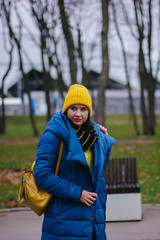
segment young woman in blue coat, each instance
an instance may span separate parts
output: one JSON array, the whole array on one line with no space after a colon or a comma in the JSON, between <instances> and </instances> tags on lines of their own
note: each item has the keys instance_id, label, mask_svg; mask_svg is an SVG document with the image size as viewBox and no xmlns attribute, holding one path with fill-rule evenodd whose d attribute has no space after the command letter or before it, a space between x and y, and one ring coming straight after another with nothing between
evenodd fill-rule
<instances>
[{"instance_id":1,"label":"young woman in blue coat","mask_svg":"<svg viewBox=\"0 0 160 240\"><path fill-rule=\"evenodd\" d=\"M87 89L83 85L75 84L70 87L64 102L63 110L55 114L48 123L38 143L36 162L34 171L37 184L46 191L53 194L53 196L45 212L42 230L42 240L90 240L94 239L99 240L106 240L105 223L106 199L106 186L104 176L104 170L109 160L111 145L117 141L107 134L102 133L98 125L90 119L92 109L91 98ZM58 175L54 175L61 141L64 143L60 166Z\"/></svg>"}]
</instances>

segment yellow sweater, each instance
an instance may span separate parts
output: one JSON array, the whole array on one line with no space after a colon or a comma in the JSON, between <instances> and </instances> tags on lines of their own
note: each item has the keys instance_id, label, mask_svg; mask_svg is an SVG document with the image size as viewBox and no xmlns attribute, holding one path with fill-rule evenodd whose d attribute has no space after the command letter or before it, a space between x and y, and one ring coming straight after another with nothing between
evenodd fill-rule
<instances>
[{"instance_id":1,"label":"yellow sweater","mask_svg":"<svg viewBox=\"0 0 160 240\"><path fill-rule=\"evenodd\" d=\"M91 149L90 148L85 152L84 152L86 159L91 169L92 172L93 170L93 165L94 167L93 158L93 154Z\"/></svg>"}]
</instances>

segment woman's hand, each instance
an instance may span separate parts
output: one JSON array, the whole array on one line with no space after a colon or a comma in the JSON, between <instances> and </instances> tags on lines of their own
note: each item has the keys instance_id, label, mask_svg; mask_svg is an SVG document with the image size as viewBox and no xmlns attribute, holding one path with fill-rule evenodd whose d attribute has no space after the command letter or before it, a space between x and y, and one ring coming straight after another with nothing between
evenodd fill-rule
<instances>
[{"instance_id":1,"label":"woman's hand","mask_svg":"<svg viewBox=\"0 0 160 240\"><path fill-rule=\"evenodd\" d=\"M85 190L82 190L82 193L80 199L81 202L88 206L91 206L96 200L97 194L93 192L89 192Z\"/></svg>"},{"instance_id":2,"label":"woman's hand","mask_svg":"<svg viewBox=\"0 0 160 240\"><path fill-rule=\"evenodd\" d=\"M100 129L104 134L108 134L108 132L106 128L99 124L98 125Z\"/></svg>"}]
</instances>

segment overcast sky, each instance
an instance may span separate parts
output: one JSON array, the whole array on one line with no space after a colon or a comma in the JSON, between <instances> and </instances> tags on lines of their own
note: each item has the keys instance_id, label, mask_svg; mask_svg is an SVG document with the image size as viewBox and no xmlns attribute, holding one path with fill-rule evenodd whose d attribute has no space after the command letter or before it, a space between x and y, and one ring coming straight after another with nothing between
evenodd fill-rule
<instances>
[{"instance_id":1,"label":"overcast sky","mask_svg":"<svg viewBox=\"0 0 160 240\"><path fill-rule=\"evenodd\" d=\"M100 74L101 68L101 4L97 1L93 0L92 4L92 8L90 7L84 6L85 9L77 9L74 13L71 19L72 24L74 30L74 23L76 26L76 21L80 21L81 26L83 26L82 31L83 36L82 40L84 45L85 51L85 62L89 70L93 70L99 72ZM110 70L109 77L123 83L126 83L122 53L120 43L116 35L115 30L112 25L111 33L109 37L109 46L110 66ZM121 30L123 38L125 42L125 46L128 56L128 62L129 70L132 86L138 88L137 60L136 55L138 50L137 46L136 41L131 40L131 36L129 36L129 31L126 27L121 24ZM25 71L29 71L33 67L36 69L41 70L41 65L39 48L36 46L30 38L26 30L23 30L23 49L24 53L27 53L32 64L30 64L24 55L23 55L25 63ZM4 49L4 41L8 47L7 41L7 29L2 27L2 21L0 21L0 51L1 55L0 62L0 85L1 83L2 77L6 71L9 59L7 54ZM25 1L22 0L19 6L19 11L24 23L30 30L38 43L39 40L39 34L36 27L34 22L32 22L29 13L29 8ZM10 73L5 82L5 91L9 87L19 79L21 75L19 69L19 63L16 48L15 48L13 56L13 64L12 69ZM69 83L69 71L68 66L67 51L64 40L61 40L59 51L61 58L63 62L64 77L67 83ZM13 13L12 18L12 22L14 29L18 30L17 27L17 21L15 16ZM94 42L95 46L93 51L90 51L91 47ZM53 70L53 77L56 77L56 74ZM81 75L79 74L79 80ZM81 12L84 11L84 14Z\"/></svg>"}]
</instances>

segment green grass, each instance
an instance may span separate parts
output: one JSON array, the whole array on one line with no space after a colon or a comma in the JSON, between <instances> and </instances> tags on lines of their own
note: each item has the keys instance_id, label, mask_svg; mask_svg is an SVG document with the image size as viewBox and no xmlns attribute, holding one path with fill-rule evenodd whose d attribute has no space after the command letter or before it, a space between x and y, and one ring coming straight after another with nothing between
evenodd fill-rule
<instances>
[{"instance_id":1,"label":"green grass","mask_svg":"<svg viewBox=\"0 0 160 240\"><path fill-rule=\"evenodd\" d=\"M36 144L23 144L17 145L15 141L15 145L13 142L13 145L3 144L0 145L0 168L3 169L20 169L24 167L29 168L31 164L35 158L36 154Z\"/></svg>"},{"instance_id":2,"label":"green grass","mask_svg":"<svg viewBox=\"0 0 160 240\"><path fill-rule=\"evenodd\" d=\"M28 139L33 137L33 133L29 119L29 117L27 116L10 116L6 118L6 134L4 135L0 135L0 139L17 139L15 138L22 139ZM42 116L38 117L35 117L35 121L38 128L39 134L41 135L44 129L46 122L46 117Z\"/></svg>"},{"instance_id":3,"label":"green grass","mask_svg":"<svg viewBox=\"0 0 160 240\"><path fill-rule=\"evenodd\" d=\"M106 126L110 135L111 135L118 140L118 143L113 146L111 154L111 157L124 157L135 156L137 160L138 178L141 189L142 199L142 203L160 203L160 192L159 190L160 182L160 115L157 116L156 135L144 137L144 140L138 141L142 138L136 136L134 130L132 121L130 115L109 115L106 119ZM35 159L36 155L36 151L38 140L38 138L34 138L33 135L28 116L15 116L11 117L7 117L7 131L5 135L0 135L0 169L20 169L23 167L29 168L31 164ZM0 202L3 202L5 200L16 200L18 191L19 184L13 185L15 184L5 183L0 185L0 194L1 192ZM46 117L36 117L36 121L40 136L43 132L44 128L46 124ZM138 115L138 124L141 132L142 130L141 118ZM152 140L149 142L146 140Z\"/></svg>"},{"instance_id":4,"label":"green grass","mask_svg":"<svg viewBox=\"0 0 160 240\"><path fill-rule=\"evenodd\" d=\"M121 139L136 139L138 138L135 133L135 131L133 125L133 120L132 120L130 115L124 114L121 114L117 115L108 115L106 118L106 126L108 130L109 134L110 134L116 138ZM156 135L152 136L152 135L146 137L149 139L160 139L160 115L157 115L157 116ZM142 135L142 121L140 115L137 115L137 121L139 130Z\"/></svg>"},{"instance_id":5,"label":"green grass","mask_svg":"<svg viewBox=\"0 0 160 240\"><path fill-rule=\"evenodd\" d=\"M6 204L8 204L8 202L15 201L17 198L19 190L19 184L13 185L15 184L8 183L4 183L6 184L0 185L0 194L1 192L0 199L0 204L1 202L0 208L6 208ZM16 205L17 207L17 204Z\"/></svg>"}]
</instances>

